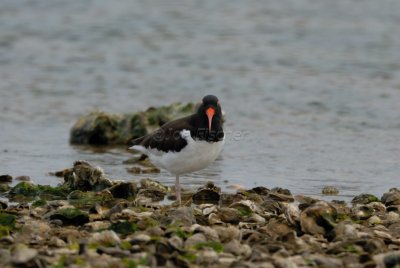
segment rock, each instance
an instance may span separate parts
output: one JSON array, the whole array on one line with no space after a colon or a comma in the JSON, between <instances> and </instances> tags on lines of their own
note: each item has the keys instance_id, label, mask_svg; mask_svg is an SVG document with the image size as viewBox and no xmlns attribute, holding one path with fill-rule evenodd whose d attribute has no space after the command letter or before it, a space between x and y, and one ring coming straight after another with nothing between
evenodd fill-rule
<instances>
[{"instance_id":1,"label":"rock","mask_svg":"<svg viewBox=\"0 0 400 268\"><path fill-rule=\"evenodd\" d=\"M12 178L13 180L12 176L8 175L0 175L0 183L8 183L12 182Z\"/></svg>"},{"instance_id":2,"label":"rock","mask_svg":"<svg viewBox=\"0 0 400 268\"><path fill-rule=\"evenodd\" d=\"M114 198L119 198L126 199L135 198L136 195L138 191L137 186L135 182L122 182L115 185L108 189L110 191Z\"/></svg>"},{"instance_id":3,"label":"rock","mask_svg":"<svg viewBox=\"0 0 400 268\"><path fill-rule=\"evenodd\" d=\"M343 221L336 225L334 230L335 232L335 240L333 241L344 241L348 240L355 239L358 237L358 233L355 227L348 221Z\"/></svg>"},{"instance_id":4,"label":"rock","mask_svg":"<svg viewBox=\"0 0 400 268\"><path fill-rule=\"evenodd\" d=\"M143 198L146 198L151 200L151 202L158 202L164 200L166 195L166 192L163 192L156 189L140 189L138 193L137 199L134 201L137 201Z\"/></svg>"},{"instance_id":5,"label":"rock","mask_svg":"<svg viewBox=\"0 0 400 268\"><path fill-rule=\"evenodd\" d=\"M115 246L120 244L121 242L120 238L119 237L114 231L108 230L107 231L103 231L98 233L91 234L93 235L90 237L88 242L89 244L107 246Z\"/></svg>"},{"instance_id":6,"label":"rock","mask_svg":"<svg viewBox=\"0 0 400 268\"><path fill-rule=\"evenodd\" d=\"M30 181L31 181L31 178L28 176L19 176L14 179L17 181L27 181L25 182Z\"/></svg>"},{"instance_id":7,"label":"rock","mask_svg":"<svg viewBox=\"0 0 400 268\"><path fill-rule=\"evenodd\" d=\"M258 229L261 233L265 233L269 235L270 237L275 238L285 235L288 233L293 231L293 228L288 225L283 219L275 218L274 218L270 220L269 221L265 226L261 227Z\"/></svg>"},{"instance_id":8,"label":"rock","mask_svg":"<svg viewBox=\"0 0 400 268\"><path fill-rule=\"evenodd\" d=\"M241 215L238 209L232 208L221 207L220 209L219 207L217 214L221 220L222 221L227 223L238 224L241 219Z\"/></svg>"},{"instance_id":9,"label":"rock","mask_svg":"<svg viewBox=\"0 0 400 268\"><path fill-rule=\"evenodd\" d=\"M219 216L215 213L211 213L210 215L209 213L208 219L208 223L211 225L223 224L223 223Z\"/></svg>"},{"instance_id":10,"label":"rock","mask_svg":"<svg viewBox=\"0 0 400 268\"><path fill-rule=\"evenodd\" d=\"M48 200L53 199L65 199L67 195L67 189L62 187L53 187L46 185L35 185L30 182L23 181L12 187L9 193L9 197L14 200L19 198L23 200L32 200L34 197L39 196Z\"/></svg>"},{"instance_id":11,"label":"rock","mask_svg":"<svg viewBox=\"0 0 400 268\"><path fill-rule=\"evenodd\" d=\"M314 204L313 204L300 213L300 218L301 230L306 233L314 235L320 234L321 235L325 235L335 227L336 210L332 206L327 203L323 201L320 201Z\"/></svg>"},{"instance_id":12,"label":"rock","mask_svg":"<svg viewBox=\"0 0 400 268\"><path fill-rule=\"evenodd\" d=\"M93 222L89 222L84 225L84 229L90 232L96 232L102 230L107 229L111 227L111 223L108 221L95 221Z\"/></svg>"},{"instance_id":13,"label":"rock","mask_svg":"<svg viewBox=\"0 0 400 268\"><path fill-rule=\"evenodd\" d=\"M246 244L242 244L237 240L234 239L229 242L225 244L224 245L224 252L230 253L234 255L239 256L241 255L245 257L245 258L249 256L250 256L251 252L252 252L250 246Z\"/></svg>"},{"instance_id":14,"label":"rock","mask_svg":"<svg viewBox=\"0 0 400 268\"><path fill-rule=\"evenodd\" d=\"M298 225L300 221L300 210L296 204L292 203L287 203L289 204L282 204L284 208L284 214L286 219L289 224L295 227L298 226Z\"/></svg>"},{"instance_id":15,"label":"rock","mask_svg":"<svg viewBox=\"0 0 400 268\"><path fill-rule=\"evenodd\" d=\"M398 251L396 252L390 252L378 254L374 256L373 255L373 259L379 268L388 267L398 267L400 264L400 252Z\"/></svg>"},{"instance_id":16,"label":"rock","mask_svg":"<svg viewBox=\"0 0 400 268\"><path fill-rule=\"evenodd\" d=\"M103 204L103 205L108 203L114 199L112 195L109 191L105 190L106 191L97 192L85 191L85 192L78 190L74 190L67 197L70 204L80 208L87 208L95 206L97 204Z\"/></svg>"},{"instance_id":17,"label":"rock","mask_svg":"<svg viewBox=\"0 0 400 268\"><path fill-rule=\"evenodd\" d=\"M389 192L383 194L383 195L381 198L381 202L385 204L387 206L400 205L400 190L396 188L393 188L389 190Z\"/></svg>"},{"instance_id":18,"label":"rock","mask_svg":"<svg viewBox=\"0 0 400 268\"><path fill-rule=\"evenodd\" d=\"M352 217L358 220L365 220L372 216L374 212L374 210L372 207L365 205L357 205L359 204L352 206L351 213Z\"/></svg>"},{"instance_id":19,"label":"rock","mask_svg":"<svg viewBox=\"0 0 400 268\"><path fill-rule=\"evenodd\" d=\"M284 191L284 190L276 192L271 190L272 191L268 194L268 198L274 200L274 201L283 202L294 202L294 197L292 195L288 194L283 194L286 193L290 193L290 191ZM280 187L279 189L281 189Z\"/></svg>"},{"instance_id":20,"label":"rock","mask_svg":"<svg viewBox=\"0 0 400 268\"><path fill-rule=\"evenodd\" d=\"M21 244L17 244L15 247L11 257L11 260L14 265L16 265L28 267L30 262L31 262L37 257L38 253L36 249L29 248L25 245Z\"/></svg>"},{"instance_id":21,"label":"rock","mask_svg":"<svg viewBox=\"0 0 400 268\"><path fill-rule=\"evenodd\" d=\"M219 236L217 232L217 231L210 227L206 226L202 226L198 224L195 224L191 226L190 231L194 233L198 233L199 232L204 234L207 239L207 240L214 241L219 241Z\"/></svg>"},{"instance_id":22,"label":"rock","mask_svg":"<svg viewBox=\"0 0 400 268\"><path fill-rule=\"evenodd\" d=\"M49 245L55 247L61 248L66 247L67 243L66 245L65 241L56 237L51 237L50 242L49 240Z\"/></svg>"},{"instance_id":23,"label":"rock","mask_svg":"<svg viewBox=\"0 0 400 268\"><path fill-rule=\"evenodd\" d=\"M378 216L374 215L375 216L371 216L368 220L369 221L367 221L369 225L374 225L381 224L382 222L382 221Z\"/></svg>"},{"instance_id":24,"label":"rock","mask_svg":"<svg viewBox=\"0 0 400 268\"><path fill-rule=\"evenodd\" d=\"M194 247L196 245L201 243L205 243L207 240L204 234L200 233L196 233L188 238L187 239L184 244L185 244L185 247L188 248Z\"/></svg>"},{"instance_id":25,"label":"rock","mask_svg":"<svg viewBox=\"0 0 400 268\"><path fill-rule=\"evenodd\" d=\"M253 193L264 196L268 196L268 195L271 191L271 190L265 187L259 186L260 187L255 187L247 191L249 193Z\"/></svg>"},{"instance_id":26,"label":"rock","mask_svg":"<svg viewBox=\"0 0 400 268\"><path fill-rule=\"evenodd\" d=\"M248 200L243 200L232 204L230 207L230 208L234 208L239 211L240 215L243 217L249 216L253 214L253 213L257 213L261 214L262 212L260 208L252 201Z\"/></svg>"},{"instance_id":27,"label":"rock","mask_svg":"<svg viewBox=\"0 0 400 268\"><path fill-rule=\"evenodd\" d=\"M89 217L87 213L81 211L81 210L74 208L62 208L50 214L50 220L61 220L63 223L63 225L84 225L84 224L89 222Z\"/></svg>"},{"instance_id":28,"label":"rock","mask_svg":"<svg viewBox=\"0 0 400 268\"><path fill-rule=\"evenodd\" d=\"M0 200L0 210L6 209L8 207L8 203L5 201Z\"/></svg>"},{"instance_id":29,"label":"rock","mask_svg":"<svg viewBox=\"0 0 400 268\"><path fill-rule=\"evenodd\" d=\"M36 186L29 182L21 182L19 183L10 189L9 195L12 196L21 195L27 197L33 197L39 195L39 190Z\"/></svg>"},{"instance_id":30,"label":"rock","mask_svg":"<svg viewBox=\"0 0 400 268\"><path fill-rule=\"evenodd\" d=\"M121 220L118 221L111 224L110 229L121 235L126 235L131 234L135 232L137 228L135 224L129 221Z\"/></svg>"},{"instance_id":31,"label":"rock","mask_svg":"<svg viewBox=\"0 0 400 268\"><path fill-rule=\"evenodd\" d=\"M10 185L4 183L0 183L0 193L4 193L10 190L11 189Z\"/></svg>"},{"instance_id":32,"label":"rock","mask_svg":"<svg viewBox=\"0 0 400 268\"><path fill-rule=\"evenodd\" d=\"M290 196L292 195L290 191L290 190L278 187L273 187L275 188L271 189L271 192L280 194Z\"/></svg>"},{"instance_id":33,"label":"rock","mask_svg":"<svg viewBox=\"0 0 400 268\"><path fill-rule=\"evenodd\" d=\"M193 216L193 211L191 208L187 207L180 207L170 213L168 217L172 223L176 223L181 224L186 226L190 226L195 223L196 223L196 219L194 215Z\"/></svg>"},{"instance_id":34,"label":"rock","mask_svg":"<svg viewBox=\"0 0 400 268\"><path fill-rule=\"evenodd\" d=\"M157 108L150 108L146 111L133 114L109 114L99 111L94 111L78 119L78 120L72 128L70 132L70 143L75 144L127 144L129 140L143 136L167 122L173 119L190 114L194 111L194 104L190 103L186 105L176 103L169 106L165 106Z\"/></svg>"},{"instance_id":35,"label":"rock","mask_svg":"<svg viewBox=\"0 0 400 268\"><path fill-rule=\"evenodd\" d=\"M391 211L389 212L385 215L384 214L385 218L385 221L390 224L392 224L400 221L400 215L397 213Z\"/></svg>"},{"instance_id":36,"label":"rock","mask_svg":"<svg viewBox=\"0 0 400 268\"><path fill-rule=\"evenodd\" d=\"M217 232L219 239L222 243L225 243L230 241L234 239L240 241L242 237L242 233L241 232L237 227L233 226L227 226L229 227L221 226L213 226L213 229Z\"/></svg>"},{"instance_id":37,"label":"rock","mask_svg":"<svg viewBox=\"0 0 400 268\"><path fill-rule=\"evenodd\" d=\"M10 229L10 230L14 228L15 228L16 216L13 215L5 212L0 212L0 226L4 226Z\"/></svg>"},{"instance_id":38,"label":"rock","mask_svg":"<svg viewBox=\"0 0 400 268\"><path fill-rule=\"evenodd\" d=\"M192 197L192 199L195 204L210 203L214 204L218 204L218 203L220 199L220 188L215 186L213 182L208 182L204 187L200 187L197 191Z\"/></svg>"},{"instance_id":39,"label":"rock","mask_svg":"<svg viewBox=\"0 0 400 268\"><path fill-rule=\"evenodd\" d=\"M217 212L218 208L218 206L213 204L209 204L205 203L207 204L201 204L197 207L201 210L202 210L202 214L205 216L209 215L209 214Z\"/></svg>"},{"instance_id":40,"label":"rock","mask_svg":"<svg viewBox=\"0 0 400 268\"><path fill-rule=\"evenodd\" d=\"M218 255L215 251L211 250L203 250L197 253L197 262L198 264L203 266L203 267L216 263L218 260Z\"/></svg>"},{"instance_id":41,"label":"rock","mask_svg":"<svg viewBox=\"0 0 400 268\"><path fill-rule=\"evenodd\" d=\"M175 235L173 236L172 237L168 239L168 242L170 246L177 250L181 250L182 249L184 244L183 239Z\"/></svg>"},{"instance_id":42,"label":"rock","mask_svg":"<svg viewBox=\"0 0 400 268\"><path fill-rule=\"evenodd\" d=\"M3 244L10 245L14 243L15 241L15 239L11 236L7 234L5 236L2 232L2 226L0 226L0 243ZM1 265L1 261L0 263Z\"/></svg>"},{"instance_id":43,"label":"rock","mask_svg":"<svg viewBox=\"0 0 400 268\"><path fill-rule=\"evenodd\" d=\"M356 204L368 204L372 202L377 202L380 200L377 197L371 194L361 194L354 197L351 202L353 205Z\"/></svg>"},{"instance_id":44,"label":"rock","mask_svg":"<svg viewBox=\"0 0 400 268\"><path fill-rule=\"evenodd\" d=\"M71 192L72 190L89 191L99 191L103 190L112 186L112 182L105 177L103 170L99 167L92 167L89 163L85 161L80 160L75 162L71 171L66 173L65 173L63 186L68 188Z\"/></svg>"},{"instance_id":45,"label":"rock","mask_svg":"<svg viewBox=\"0 0 400 268\"><path fill-rule=\"evenodd\" d=\"M322 194L325 195L335 195L339 194L339 190L334 186L325 186L322 190Z\"/></svg>"},{"instance_id":46,"label":"rock","mask_svg":"<svg viewBox=\"0 0 400 268\"><path fill-rule=\"evenodd\" d=\"M171 191L170 187L164 185L157 181L153 180L149 178L144 178L146 179L141 179L140 182L141 189L152 190L164 193L165 194Z\"/></svg>"},{"instance_id":47,"label":"rock","mask_svg":"<svg viewBox=\"0 0 400 268\"><path fill-rule=\"evenodd\" d=\"M129 237L130 241L130 242L132 245L139 244L144 244L148 243L151 239L152 238L148 235L143 233L139 234L135 234Z\"/></svg>"}]
</instances>

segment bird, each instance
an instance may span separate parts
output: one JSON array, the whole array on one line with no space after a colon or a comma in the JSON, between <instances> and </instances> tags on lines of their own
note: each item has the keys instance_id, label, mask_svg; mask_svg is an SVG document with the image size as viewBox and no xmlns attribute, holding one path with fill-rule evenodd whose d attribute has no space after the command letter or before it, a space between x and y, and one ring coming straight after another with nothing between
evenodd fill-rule
<instances>
[{"instance_id":1,"label":"bird","mask_svg":"<svg viewBox=\"0 0 400 268\"><path fill-rule=\"evenodd\" d=\"M138 138L131 141L129 149L134 149L148 156L150 161L157 167L165 169L176 177L175 186L176 199L181 206L181 189L179 179L180 175L189 173L200 170L205 168L215 161L218 156L221 152L225 141L225 135L223 129L222 109L219 101L217 97L213 95L205 95L195 113L166 123L153 132Z\"/></svg>"}]
</instances>

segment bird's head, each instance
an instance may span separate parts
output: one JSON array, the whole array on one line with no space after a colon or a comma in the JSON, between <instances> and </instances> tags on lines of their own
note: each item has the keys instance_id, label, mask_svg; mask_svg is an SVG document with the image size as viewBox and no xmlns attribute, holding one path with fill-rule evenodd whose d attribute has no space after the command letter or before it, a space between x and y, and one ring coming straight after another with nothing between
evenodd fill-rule
<instances>
[{"instance_id":1,"label":"bird's head","mask_svg":"<svg viewBox=\"0 0 400 268\"><path fill-rule=\"evenodd\" d=\"M219 101L217 97L213 95L208 95L203 98L202 103L199 107L198 112L201 116L206 116L208 121L208 130L212 132L212 128L213 122L218 122L220 123L222 119L222 112L221 107Z\"/></svg>"}]
</instances>

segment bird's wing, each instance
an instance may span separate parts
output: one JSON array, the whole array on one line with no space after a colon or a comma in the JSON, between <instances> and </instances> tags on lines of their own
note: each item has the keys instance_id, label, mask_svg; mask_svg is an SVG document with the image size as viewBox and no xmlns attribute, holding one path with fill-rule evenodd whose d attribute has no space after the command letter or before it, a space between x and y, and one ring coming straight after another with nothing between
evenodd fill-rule
<instances>
[{"instance_id":1,"label":"bird's wing","mask_svg":"<svg viewBox=\"0 0 400 268\"><path fill-rule=\"evenodd\" d=\"M191 116L187 116L173 121L168 122L155 131L142 137L135 139L129 143L134 146L139 145L144 147L147 149L155 149L166 152L171 151L180 152L187 144L187 142L181 135L182 130L186 130L193 131L193 127L190 123Z\"/></svg>"}]
</instances>

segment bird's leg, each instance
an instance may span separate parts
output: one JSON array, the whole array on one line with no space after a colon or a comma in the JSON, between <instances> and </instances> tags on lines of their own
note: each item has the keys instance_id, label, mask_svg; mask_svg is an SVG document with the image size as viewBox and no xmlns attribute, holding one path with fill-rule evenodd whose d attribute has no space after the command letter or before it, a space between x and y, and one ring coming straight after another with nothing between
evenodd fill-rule
<instances>
[{"instance_id":1,"label":"bird's leg","mask_svg":"<svg viewBox=\"0 0 400 268\"><path fill-rule=\"evenodd\" d=\"M176 175L176 181L175 186L176 198L180 207L181 204L181 192L179 180L179 175Z\"/></svg>"}]
</instances>

